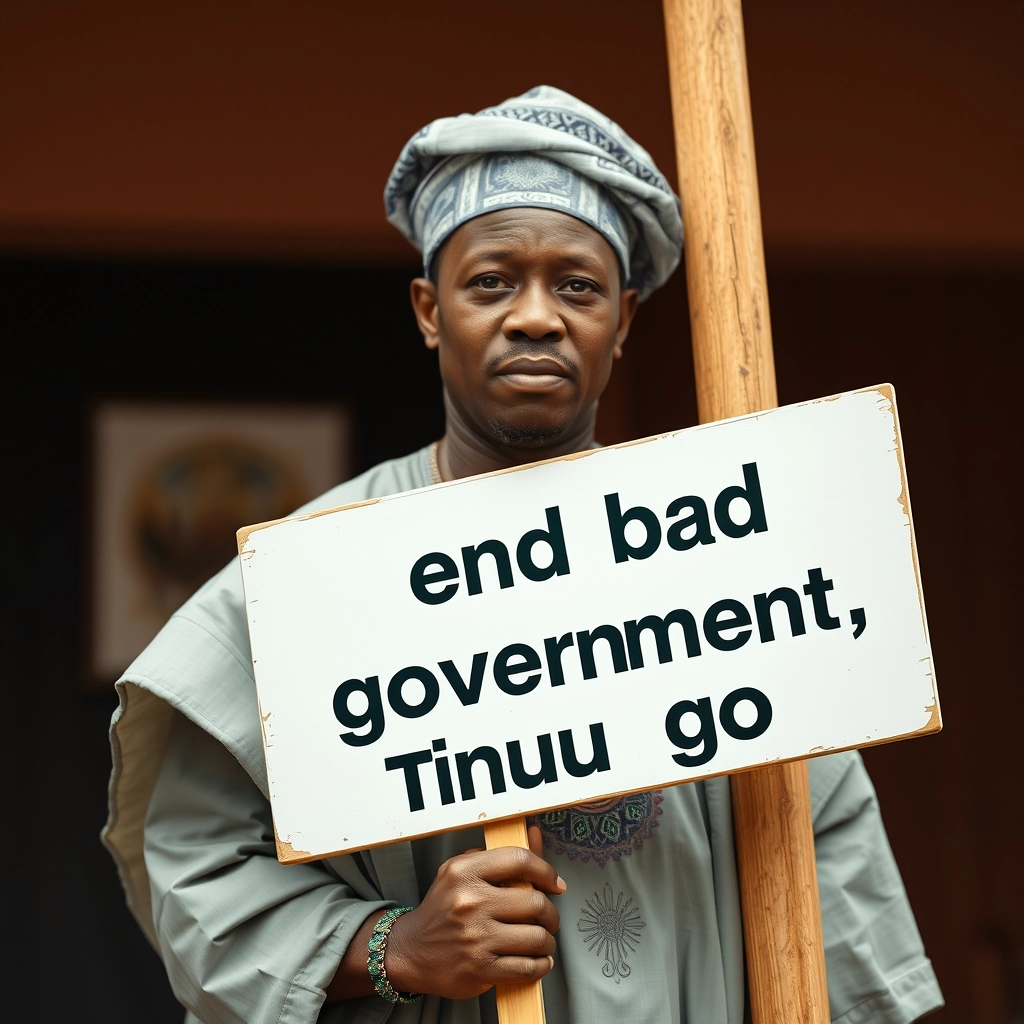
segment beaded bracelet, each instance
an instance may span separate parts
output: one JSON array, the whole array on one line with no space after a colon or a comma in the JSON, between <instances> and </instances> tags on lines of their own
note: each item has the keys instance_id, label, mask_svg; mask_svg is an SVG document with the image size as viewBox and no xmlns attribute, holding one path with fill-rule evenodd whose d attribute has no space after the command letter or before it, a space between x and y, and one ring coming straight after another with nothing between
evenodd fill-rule
<instances>
[{"instance_id":1,"label":"beaded bracelet","mask_svg":"<svg viewBox=\"0 0 1024 1024\"><path fill-rule=\"evenodd\" d=\"M414 908L408 907L397 907L389 910L377 921L368 944L368 953L367 964L370 977L379 996L390 1003L410 1004L422 998L422 994L399 992L393 987L388 978L384 964L384 959L391 927L400 916Z\"/></svg>"}]
</instances>

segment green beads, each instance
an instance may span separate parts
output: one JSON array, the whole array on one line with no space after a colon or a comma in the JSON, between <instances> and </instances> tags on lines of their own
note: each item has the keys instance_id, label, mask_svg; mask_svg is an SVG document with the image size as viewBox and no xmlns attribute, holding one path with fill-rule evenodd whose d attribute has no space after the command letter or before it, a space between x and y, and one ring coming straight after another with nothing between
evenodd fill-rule
<instances>
[{"instance_id":1,"label":"green beads","mask_svg":"<svg viewBox=\"0 0 1024 1024\"><path fill-rule=\"evenodd\" d=\"M411 1004L421 998L421 994L399 992L390 983L384 965L384 959L391 928L395 920L412 909L411 907L399 907L388 910L377 922L367 945L368 951L367 965L370 977L378 994L389 1003Z\"/></svg>"}]
</instances>

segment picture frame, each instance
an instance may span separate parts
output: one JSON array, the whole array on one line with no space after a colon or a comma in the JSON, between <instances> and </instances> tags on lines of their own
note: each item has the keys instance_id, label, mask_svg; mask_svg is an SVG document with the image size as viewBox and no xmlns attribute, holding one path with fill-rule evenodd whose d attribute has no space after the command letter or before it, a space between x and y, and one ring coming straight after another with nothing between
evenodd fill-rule
<instances>
[{"instance_id":1,"label":"picture frame","mask_svg":"<svg viewBox=\"0 0 1024 1024\"><path fill-rule=\"evenodd\" d=\"M85 688L97 694L113 684L182 602L235 556L235 531L243 526L284 516L348 477L351 470L351 420L344 406L334 404L138 401L107 400L93 405L89 426L90 455Z\"/></svg>"}]
</instances>

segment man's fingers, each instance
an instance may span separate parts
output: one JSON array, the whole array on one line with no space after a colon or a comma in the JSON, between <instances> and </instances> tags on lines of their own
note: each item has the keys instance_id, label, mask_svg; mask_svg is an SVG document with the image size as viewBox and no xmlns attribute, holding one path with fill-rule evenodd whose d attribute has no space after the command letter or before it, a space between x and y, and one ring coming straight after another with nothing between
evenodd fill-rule
<instances>
[{"instance_id":1,"label":"man's fingers","mask_svg":"<svg viewBox=\"0 0 1024 1024\"><path fill-rule=\"evenodd\" d=\"M558 895L564 892L567 887L554 868L533 852L517 847L508 847L490 850L474 856L473 868L481 879L496 885L515 880L522 880L545 892Z\"/></svg>"},{"instance_id":2,"label":"man's fingers","mask_svg":"<svg viewBox=\"0 0 1024 1024\"><path fill-rule=\"evenodd\" d=\"M535 922L553 935L558 929L560 922L558 911L548 897L538 890L534 889L503 888L493 894L493 919L510 924L519 924L527 922Z\"/></svg>"},{"instance_id":3,"label":"man's fingers","mask_svg":"<svg viewBox=\"0 0 1024 1024\"><path fill-rule=\"evenodd\" d=\"M532 853L543 859L543 836L541 830L538 826L534 825L529 827L527 831L529 847Z\"/></svg>"},{"instance_id":4,"label":"man's fingers","mask_svg":"<svg viewBox=\"0 0 1024 1024\"><path fill-rule=\"evenodd\" d=\"M509 924L502 927L495 937L493 949L497 956L530 957L534 958L547 956L553 953L555 948L555 939L547 929L537 924Z\"/></svg>"},{"instance_id":5,"label":"man's fingers","mask_svg":"<svg viewBox=\"0 0 1024 1024\"><path fill-rule=\"evenodd\" d=\"M536 958L529 957L509 956L496 958L491 973L495 984L525 982L540 980L552 970L553 960L550 955Z\"/></svg>"}]
</instances>

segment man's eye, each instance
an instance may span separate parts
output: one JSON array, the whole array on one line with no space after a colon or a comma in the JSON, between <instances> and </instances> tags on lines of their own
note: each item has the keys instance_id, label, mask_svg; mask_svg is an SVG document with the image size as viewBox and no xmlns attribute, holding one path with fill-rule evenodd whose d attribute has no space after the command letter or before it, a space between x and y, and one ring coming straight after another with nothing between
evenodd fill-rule
<instances>
[{"instance_id":1,"label":"man's eye","mask_svg":"<svg viewBox=\"0 0 1024 1024\"><path fill-rule=\"evenodd\" d=\"M584 279L570 279L564 287L571 292L580 294L595 290L593 283Z\"/></svg>"},{"instance_id":2,"label":"man's eye","mask_svg":"<svg viewBox=\"0 0 1024 1024\"><path fill-rule=\"evenodd\" d=\"M502 287L503 283L501 278L493 274L491 275L485 275L477 279L477 285L483 289L492 290Z\"/></svg>"}]
</instances>

